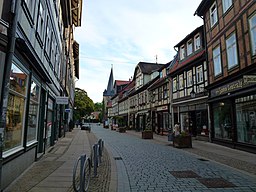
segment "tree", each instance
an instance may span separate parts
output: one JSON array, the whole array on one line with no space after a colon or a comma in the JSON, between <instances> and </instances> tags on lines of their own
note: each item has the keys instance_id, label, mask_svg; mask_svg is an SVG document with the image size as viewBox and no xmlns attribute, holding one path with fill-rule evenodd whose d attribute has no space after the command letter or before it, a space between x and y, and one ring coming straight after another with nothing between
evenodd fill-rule
<instances>
[{"instance_id":1,"label":"tree","mask_svg":"<svg viewBox=\"0 0 256 192\"><path fill-rule=\"evenodd\" d=\"M103 104L99 102L98 102L94 104L95 108L95 111L97 111L101 112L103 107Z\"/></svg>"},{"instance_id":2,"label":"tree","mask_svg":"<svg viewBox=\"0 0 256 192\"><path fill-rule=\"evenodd\" d=\"M83 117L88 116L94 111L94 104L92 100L93 99L90 99L85 90L79 88L75 88L75 93L74 112L74 121L81 120Z\"/></svg>"}]
</instances>

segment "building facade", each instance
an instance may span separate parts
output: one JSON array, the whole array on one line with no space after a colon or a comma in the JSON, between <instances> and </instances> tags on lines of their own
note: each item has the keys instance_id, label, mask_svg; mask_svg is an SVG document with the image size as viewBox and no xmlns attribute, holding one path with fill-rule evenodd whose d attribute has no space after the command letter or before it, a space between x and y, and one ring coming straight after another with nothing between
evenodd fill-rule
<instances>
[{"instance_id":1,"label":"building facade","mask_svg":"<svg viewBox=\"0 0 256 192\"><path fill-rule=\"evenodd\" d=\"M211 133L212 141L218 143L232 147L255 152L256 148L256 91L255 87L256 81L256 43L256 2L252 0L239 0L235 1L229 0L213 0L209 1L203 0L197 9L195 14L203 18L206 35L206 40L208 57L209 81L208 89L209 91L209 101L211 121Z\"/></svg>"},{"instance_id":2,"label":"building facade","mask_svg":"<svg viewBox=\"0 0 256 192\"><path fill-rule=\"evenodd\" d=\"M0 68L1 122L0 132L2 135L3 141L1 163L1 188L5 188L38 158L64 134L69 120L71 119L71 115L65 113L65 109L73 106L74 96L74 82L75 76L79 78L78 72L79 64L79 44L73 40L73 27L81 25L81 17L82 1L72 1L20 0L12 1L4 0L0 2L0 57L1 63ZM62 104L57 102L60 97L66 101ZM18 163L19 169L16 168Z\"/></svg>"},{"instance_id":3,"label":"building facade","mask_svg":"<svg viewBox=\"0 0 256 192\"><path fill-rule=\"evenodd\" d=\"M174 47L178 49L177 56L177 61L169 71L169 77L171 78L172 86L172 94L171 111L173 115L174 124L179 123L182 131L189 132L192 136L205 135L207 140L208 134L208 109L207 102L208 96L206 88L208 84L207 67L206 62L204 40L204 33L203 26L200 26L193 31L189 34L181 41Z\"/></svg>"}]
</instances>

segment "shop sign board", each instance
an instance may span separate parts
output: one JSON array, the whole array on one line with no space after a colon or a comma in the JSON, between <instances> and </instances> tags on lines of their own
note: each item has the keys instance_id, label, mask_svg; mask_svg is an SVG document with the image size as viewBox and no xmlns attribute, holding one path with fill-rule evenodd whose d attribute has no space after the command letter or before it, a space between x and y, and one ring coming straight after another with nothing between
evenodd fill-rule
<instances>
[{"instance_id":1,"label":"shop sign board","mask_svg":"<svg viewBox=\"0 0 256 192\"><path fill-rule=\"evenodd\" d=\"M60 96L56 96L56 104L61 104L65 105L69 103L69 98L67 97Z\"/></svg>"},{"instance_id":2,"label":"shop sign board","mask_svg":"<svg viewBox=\"0 0 256 192\"><path fill-rule=\"evenodd\" d=\"M251 85L256 84L256 75L244 75L243 78L237 80L224 85L212 90L211 91L211 96L213 97L218 96L229 93L233 91L235 91L246 87Z\"/></svg>"}]
</instances>

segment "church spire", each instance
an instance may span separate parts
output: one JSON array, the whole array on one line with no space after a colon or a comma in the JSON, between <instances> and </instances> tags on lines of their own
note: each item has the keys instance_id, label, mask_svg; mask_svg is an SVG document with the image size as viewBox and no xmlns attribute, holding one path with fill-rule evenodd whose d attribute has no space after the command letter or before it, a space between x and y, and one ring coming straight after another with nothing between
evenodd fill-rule
<instances>
[{"instance_id":1,"label":"church spire","mask_svg":"<svg viewBox=\"0 0 256 192\"><path fill-rule=\"evenodd\" d=\"M113 94L113 86L114 82L113 73L113 65L112 65L110 74L108 82L107 89L104 91L103 96L112 96Z\"/></svg>"}]
</instances>

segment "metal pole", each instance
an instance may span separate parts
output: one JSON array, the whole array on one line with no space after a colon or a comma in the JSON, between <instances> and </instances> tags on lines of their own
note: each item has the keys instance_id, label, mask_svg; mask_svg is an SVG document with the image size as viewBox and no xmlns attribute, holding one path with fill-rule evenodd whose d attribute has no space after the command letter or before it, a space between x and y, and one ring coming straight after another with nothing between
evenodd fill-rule
<instances>
[{"instance_id":1,"label":"metal pole","mask_svg":"<svg viewBox=\"0 0 256 192\"><path fill-rule=\"evenodd\" d=\"M3 150L3 136L1 132L0 135L0 191L2 192L2 171L3 157L2 158Z\"/></svg>"}]
</instances>

